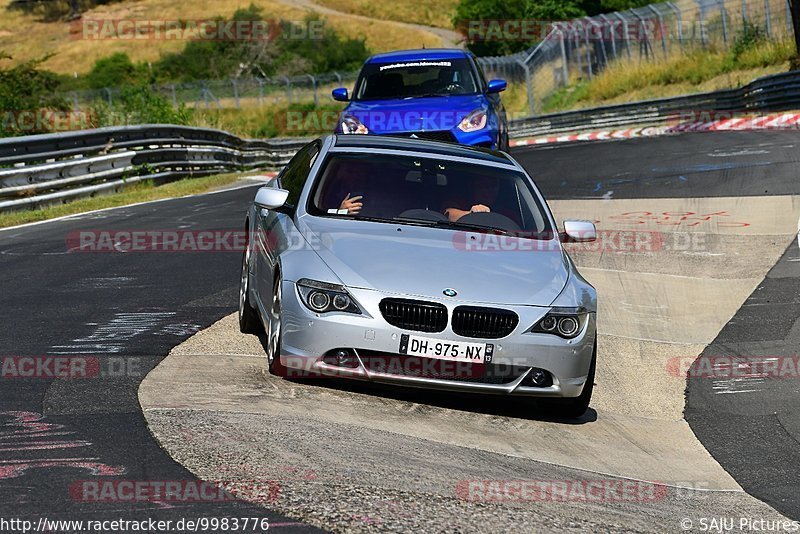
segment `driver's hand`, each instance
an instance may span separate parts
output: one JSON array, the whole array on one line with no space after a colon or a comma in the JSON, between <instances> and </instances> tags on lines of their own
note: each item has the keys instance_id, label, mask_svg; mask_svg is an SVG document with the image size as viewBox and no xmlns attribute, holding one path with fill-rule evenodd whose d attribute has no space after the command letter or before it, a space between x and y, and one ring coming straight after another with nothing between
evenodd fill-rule
<instances>
[{"instance_id":1,"label":"driver's hand","mask_svg":"<svg viewBox=\"0 0 800 534\"><path fill-rule=\"evenodd\" d=\"M491 211L489 207L485 205L481 204L476 204L478 205L473 205L470 210L471 213L484 212L489 212Z\"/></svg>"},{"instance_id":2,"label":"driver's hand","mask_svg":"<svg viewBox=\"0 0 800 534\"><path fill-rule=\"evenodd\" d=\"M363 206L363 203L359 201L364 197L360 195L351 198L349 192L345 199L341 203L339 209L347 209L349 214L358 214Z\"/></svg>"}]
</instances>

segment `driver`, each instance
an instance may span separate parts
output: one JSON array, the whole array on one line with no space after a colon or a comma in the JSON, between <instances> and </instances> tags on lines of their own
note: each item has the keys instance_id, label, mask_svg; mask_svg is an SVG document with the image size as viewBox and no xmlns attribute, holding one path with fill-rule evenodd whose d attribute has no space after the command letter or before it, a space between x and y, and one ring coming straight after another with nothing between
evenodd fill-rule
<instances>
[{"instance_id":1,"label":"driver","mask_svg":"<svg viewBox=\"0 0 800 534\"><path fill-rule=\"evenodd\" d=\"M457 221L462 217L470 213L491 212L489 205L495 203L498 197L499 189L499 181L496 177L483 175L474 177L472 183L471 195L466 199L462 199L446 203L449 207L442 210L451 222Z\"/></svg>"},{"instance_id":2,"label":"driver","mask_svg":"<svg viewBox=\"0 0 800 534\"><path fill-rule=\"evenodd\" d=\"M363 207L364 193L368 189L370 180L371 167L368 163L360 161L348 161L338 169L334 197L338 199L342 199L338 206L338 210L347 210L345 214L352 215L358 215Z\"/></svg>"}]
</instances>

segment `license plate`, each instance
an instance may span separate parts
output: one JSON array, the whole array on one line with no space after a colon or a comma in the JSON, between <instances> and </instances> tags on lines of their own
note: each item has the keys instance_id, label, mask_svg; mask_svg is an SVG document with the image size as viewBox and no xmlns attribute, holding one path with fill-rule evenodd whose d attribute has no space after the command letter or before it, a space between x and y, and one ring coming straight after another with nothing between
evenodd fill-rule
<instances>
[{"instance_id":1,"label":"license plate","mask_svg":"<svg viewBox=\"0 0 800 534\"><path fill-rule=\"evenodd\" d=\"M492 361L494 345L490 344L455 341L451 341L406 334L402 334L399 349L400 354L444 360L479 363L488 363Z\"/></svg>"}]
</instances>

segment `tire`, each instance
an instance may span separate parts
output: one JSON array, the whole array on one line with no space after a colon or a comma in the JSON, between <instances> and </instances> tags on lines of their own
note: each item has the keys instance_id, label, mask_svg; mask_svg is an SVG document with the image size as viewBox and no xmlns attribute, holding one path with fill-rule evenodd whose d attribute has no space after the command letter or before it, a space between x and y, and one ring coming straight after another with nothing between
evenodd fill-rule
<instances>
[{"instance_id":1,"label":"tire","mask_svg":"<svg viewBox=\"0 0 800 534\"><path fill-rule=\"evenodd\" d=\"M242 265L242 271L240 277L239 300L239 306L238 315L240 331L246 334L260 334L264 331L262 323L257 310L252 307L249 296L249 274L248 270L249 256L249 245L243 254Z\"/></svg>"},{"instance_id":2,"label":"tire","mask_svg":"<svg viewBox=\"0 0 800 534\"><path fill-rule=\"evenodd\" d=\"M282 286L280 273L276 270L273 291L272 305L269 311L269 330L267 333L267 354L268 368L271 374L282 377L287 376L287 370L280 360L282 332L281 314Z\"/></svg>"},{"instance_id":3,"label":"tire","mask_svg":"<svg viewBox=\"0 0 800 534\"><path fill-rule=\"evenodd\" d=\"M572 419L581 417L587 410L590 404L593 391L596 366L596 362L597 340L595 338L594 348L587 380L580 395L573 398L547 399L544 404L550 413L559 417Z\"/></svg>"}]
</instances>

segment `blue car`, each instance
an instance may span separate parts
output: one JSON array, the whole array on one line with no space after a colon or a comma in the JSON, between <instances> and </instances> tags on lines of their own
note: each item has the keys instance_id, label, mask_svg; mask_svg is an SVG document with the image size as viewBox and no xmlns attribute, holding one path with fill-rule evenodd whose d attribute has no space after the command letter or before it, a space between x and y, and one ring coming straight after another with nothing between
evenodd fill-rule
<instances>
[{"instance_id":1,"label":"blue car","mask_svg":"<svg viewBox=\"0 0 800 534\"><path fill-rule=\"evenodd\" d=\"M335 134L374 134L437 140L484 147L497 150L508 150L508 136L506 114L499 95L507 87L504 80L487 80L472 53L456 49L422 49L391 52L372 56L364 64L356 82L353 94L349 96L347 88L336 88L331 93L335 100L349 102L338 121Z\"/></svg>"}]
</instances>

